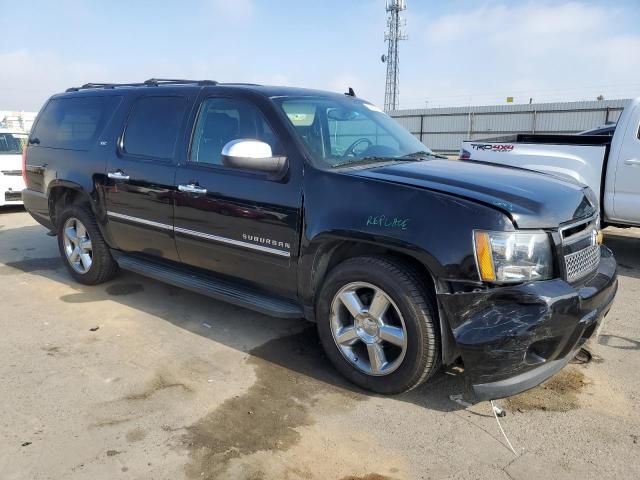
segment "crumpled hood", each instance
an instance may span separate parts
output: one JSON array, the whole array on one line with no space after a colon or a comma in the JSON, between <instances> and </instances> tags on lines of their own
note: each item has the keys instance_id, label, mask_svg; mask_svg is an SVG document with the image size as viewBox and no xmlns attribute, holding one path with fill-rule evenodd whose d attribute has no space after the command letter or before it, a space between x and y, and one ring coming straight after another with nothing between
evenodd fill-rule
<instances>
[{"instance_id":1,"label":"crumpled hood","mask_svg":"<svg viewBox=\"0 0 640 480\"><path fill-rule=\"evenodd\" d=\"M523 169L493 165L475 162L440 160L425 160L427 161L394 164L360 170L351 170L347 174L368 178L398 183L450 194L483 203L506 213L518 228L556 228L561 223L591 215L596 211L585 195L584 186L544 174Z\"/></svg>"}]
</instances>

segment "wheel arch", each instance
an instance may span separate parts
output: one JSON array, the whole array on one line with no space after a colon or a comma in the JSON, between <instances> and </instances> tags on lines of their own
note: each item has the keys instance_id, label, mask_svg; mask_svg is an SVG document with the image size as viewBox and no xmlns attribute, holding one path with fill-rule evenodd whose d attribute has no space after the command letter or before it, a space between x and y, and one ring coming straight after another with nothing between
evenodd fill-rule
<instances>
[{"instance_id":1,"label":"wheel arch","mask_svg":"<svg viewBox=\"0 0 640 480\"><path fill-rule=\"evenodd\" d=\"M57 220L64 207L76 203L85 203L90 205L93 212L93 203L90 197L86 192L81 185L74 182L63 180L55 180L50 183L48 187L47 193L49 213L51 221L54 227L57 227Z\"/></svg>"},{"instance_id":2,"label":"wheel arch","mask_svg":"<svg viewBox=\"0 0 640 480\"><path fill-rule=\"evenodd\" d=\"M426 292L432 302L440 331L441 347L441 354L443 363L451 363L458 357L456 344L450 327L445 317L438 300L438 293L448 292L448 286L443 282L439 281L437 273L440 267L434 257L428 253L405 245L400 245L392 240L388 241L379 237L373 238L355 238L342 235L328 234L316 237L309 245L301 263L303 269L298 276L301 280L299 290L305 306L305 312L307 319L315 322L315 303L317 295L329 272L339 264L350 258L361 256L382 256L412 267L419 273Z\"/></svg>"},{"instance_id":3,"label":"wheel arch","mask_svg":"<svg viewBox=\"0 0 640 480\"><path fill-rule=\"evenodd\" d=\"M47 192L49 215L53 228L53 232L57 232L57 220L62 211L69 205L78 204L82 204L87 206L96 218L98 227L105 240L109 246L115 245L106 225L106 216L98 189L90 194L81 184L67 180L58 180L56 179L49 184Z\"/></svg>"}]
</instances>

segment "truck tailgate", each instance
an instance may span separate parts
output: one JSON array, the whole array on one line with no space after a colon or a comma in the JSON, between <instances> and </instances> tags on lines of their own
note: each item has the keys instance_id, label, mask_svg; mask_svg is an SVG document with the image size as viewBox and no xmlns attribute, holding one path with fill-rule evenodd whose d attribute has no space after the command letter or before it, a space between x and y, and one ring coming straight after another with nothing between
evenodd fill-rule
<instances>
[{"instance_id":1,"label":"truck tailgate","mask_svg":"<svg viewBox=\"0 0 640 480\"><path fill-rule=\"evenodd\" d=\"M464 159L518 167L546 173L565 178L569 177L592 188L598 198L601 198L601 182L607 151L607 145L542 144L536 143L512 143L485 141L464 141L459 156Z\"/></svg>"}]
</instances>

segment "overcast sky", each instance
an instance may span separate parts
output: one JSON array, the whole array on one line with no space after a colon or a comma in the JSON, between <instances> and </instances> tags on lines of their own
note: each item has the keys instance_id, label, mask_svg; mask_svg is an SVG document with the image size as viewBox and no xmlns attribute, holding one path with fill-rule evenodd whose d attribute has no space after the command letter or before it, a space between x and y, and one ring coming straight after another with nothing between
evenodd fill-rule
<instances>
[{"instance_id":1,"label":"overcast sky","mask_svg":"<svg viewBox=\"0 0 640 480\"><path fill-rule=\"evenodd\" d=\"M386 16L383 0L158 0L146 2L113 0L105 1L77 0L31 1L0 0L0 110L37 110L50 94L87 82L130 82L155 77L205 78L218 80L301 86L344 91L351 85L359 96L383 104L385 69L379 58L386 50L384 39ZM407 0L406 29L410 39L401 43L400 108L504 103L507 96L514 96L516 102L594 99L600 94L608 98L640 97L640 0L525 1L487 0Z\"/></svg>"}]
</instances>

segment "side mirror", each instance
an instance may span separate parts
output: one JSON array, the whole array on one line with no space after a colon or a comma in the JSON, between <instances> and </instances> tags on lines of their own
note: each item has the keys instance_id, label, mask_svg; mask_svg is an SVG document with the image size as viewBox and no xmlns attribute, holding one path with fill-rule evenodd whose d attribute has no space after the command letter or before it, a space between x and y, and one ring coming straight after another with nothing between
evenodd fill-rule
<instances>
[{"instance_id":1,"label":"side mirror","mask_svg":"<svg viewBox=\"0 0 640 480\"><path fill-rule=\"evenodd\" d=\"M277 176L286 172L287 160L285 156L273 156L270 145L262 141L250 139L237 139L229 142L222 149L221 156L223 165L234 168L262 172Z\"/></svg>"}]
</instances>

